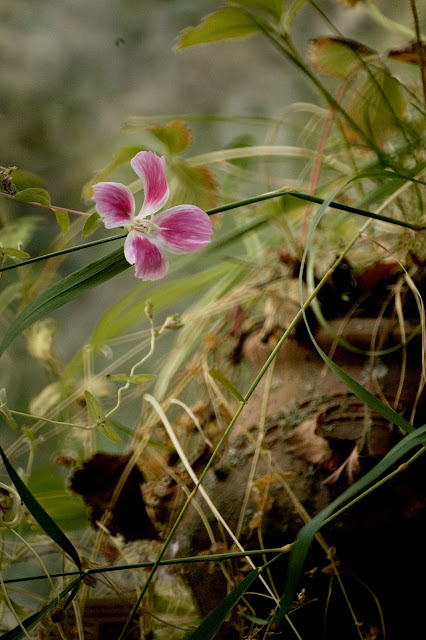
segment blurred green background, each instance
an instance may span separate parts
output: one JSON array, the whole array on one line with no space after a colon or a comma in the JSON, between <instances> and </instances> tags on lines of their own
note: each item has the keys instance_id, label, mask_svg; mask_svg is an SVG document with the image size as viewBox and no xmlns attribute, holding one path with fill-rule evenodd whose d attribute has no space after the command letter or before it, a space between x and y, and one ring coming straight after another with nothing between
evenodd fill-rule
<instances>
[{"instance_id":1,"label":"blurred green background","mask_svg":"<svg viewBox=\"0 0 426 640\"><path fill-rule=\"evenodd\" d=\"M120 125L128 116L189 113L204 114L273 116L277 110L294 101L313 99L312 89L291 65L285 62L263 37L194 48L178 54L173 51L173 44L180 31L188 26L197 24L203 16L222 5L215 0L48 0L0 0L0 52L2 63L0 78L0 165L16 165L44 177L55 204L74 208L81 206L80 195L82 186L96 169L106 164L116 148L132 137L120 133ZM381 46L377 40L389 34L375 30L362 9L350 9L335 0L321 1L317 4L347 37L360 38L368 46ZM296 25L297 43L303 54L307 37L331 34L331 28L310 6L303 9ZM227 144L233 134L216 124L203 128L203 136L197 139L197 147L204 152ZM398 0L380 0L378 5L402 21L401 4Z\"/></svg>"}]
</instances>

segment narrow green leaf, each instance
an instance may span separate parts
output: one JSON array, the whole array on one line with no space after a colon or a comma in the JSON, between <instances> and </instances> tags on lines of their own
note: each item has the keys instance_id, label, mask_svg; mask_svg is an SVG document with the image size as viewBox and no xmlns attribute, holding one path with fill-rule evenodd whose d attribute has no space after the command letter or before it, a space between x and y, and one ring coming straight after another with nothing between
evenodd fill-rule
<instances>
[{"instance_id":1,"label":"narrow green leaf","mask_svg":"<svg viewBox=\"0 0 426 640\"><path fill-rule=\"evenodd\" d=\"M51 202L50 194L44 189L38 188L29 188L21 191L17 193L14 197L14 199L19 201L26 202L33 202L44 205L50 206Z\"/></svg>"},{"instance_id":2,"label":"narrow green leaf","mask_svg":"<svg viewBox=\"0 0 426 640\"><path fill-rule=\"evenodd\" d=\"M75 595L81 583L81 579L79 576L67 586L60 594L60 598L55 598L51 601L37 613L30 616L21 623L25 630L28 632L36 626L59 602L61 598L65 597L70 591ZM10 631L0 636L0 640L21 640L27 636L25 634L20 624Z\"/></svg>"},{"instance_id":3,"label":"narrow green leaf","mask_svg":"<svg viewBox=\"0 0 426 640\"><path fill-rule=\"evenodd\" d=\"M222 374L216 370L210 369L209 374L216 379L240 402L245 403L245 399L232 382Z\"/></svg>"},{"instance_id":4,"label":"narrow green leaf","mask_svg":"<svg viewBox=\"0 0 426 640\"><path fill-rule=\"evenodd\" d=\"M115 251L71 274L45 291L33 301L20 313L6 333L0 345L0 356L16 337L29 326L37 320L43 317L89 290L112 278L130 266L124 257L122 248Z\"/></svg>"},{"instance_id":5,"label":"narrow green leaf","mask_svg":"<svg viewBox=\"0 0 426 640\"><path fill-rule=\"evenodd\" d=\"M111 423L107 422L105 414L98 400L87 390L84 393L86 401L89 417L93 425L95 425L99 432L111 441L118 444L121 443L121 438L119 437Z\"/></svg>"},{"instance_id":6,"label":"narrow green leaf","mask_svg":"<svg viewBox=\"0 0 426 640\"><path fill-rule=\"evenodd\" d=\"M254 19L249 12L241 8L234 6L232 7L228 6L206 16L199 25L185 29L179 36L176 48L180 50L190 46L209 43L226 39L245 37L249 36L259 31L259 26L260 18Z\"/></svg>"},{"instance_id":7,"label":"narrow green leaf","mask_svg":"<svg viewBox=\"0 0 426 640\"><path fill-rule=\"evenodd\" d=\"M105 436L109 440L114 443L119 444L121 443L121 439L116 432L111 424L111 423L105 421L97 423L97 428L101 434Z\"/></svg>"},{"instance_id":8,"label":"narrow green leaf","mask_svg":"<svg viewBox=\"0 0 426 640\"><path fill-rule=\"evenodd\" d=\"M325 521L329 519L338 509L365 490L381 477L413 449L423 444L426 436L426 424L420 428L412 432L390 450L381 461L318 514L307 524L299 532L290 554L286 586L279 610L273 622L278 622L282 620L291 607L303 570L305 560L313 540Z\"/></svg>"},{"instance_id":9,"label":"narrow green leaf","mask_svg":"<svg viewBox=\"0 0 426 640\"><path fill-rule=\"evenodd\" d=\"M105 421L105 414L99 402L87 389L84 393L88 411L89 417L92 423L96 425L100 422Z\"/></svg>"},{"instance_id":10,"label":"narrow green leaf","mask_svg":"<svg viewBox=\"0 0 426 640\"><path fill-rule=\"evenodd\" d=\"M255 569L247 575L247 577L227 596L223 600L214 610L186 640L211 640L213 639L223 623L241 598L258 576L261 570Z\"/></svg>"},{"instance_id":11,"label":"narrow green leaf","mask_svg":"<svg viewBox=\"0 0 426 640\"><path fill-rule=\"evenodd\" d=\"M1 252L5 254L10 257L21 259L25 259L31 257L29 256L31 255L24 251L11 247L1 248Z\"/></svg>"},{"instance_id":12,"label":"narrow green leaf","mask_svg":"<svg viewBox=\"0 0 426 640\"><path fill-rule=\"evenodd\" d=\"M126 384L127 383L138 384L146 382L152 380L156 378L156 374L135 374L131 376L124 373L120 374L109 374L105 376L109 380L115 381Z\"/></svg>"},{"instance_id":13,"label":"narrow green leaf","mask_svg":"<svg viewBox=\"0 0 426 640\"><path fill-rule=\"evenodd\" d=\"M411 424L400 415L368 391L335 363L323 352L316 343L317 350L324 361L329 367L359 399L390 422L397 425L406 433L412 432L414 428Z\"/></svg>"},{"instance_id":14,"label":"narrow green leaf","mask_svg":"<svg viewBox=\"0 0 426 640\"><path fill-rule=\"evenodd\" d=\"M52 210L56 216L56 220L63 234L67 232L70 223L69 220L69 216L68 212L60 209L52 208Z\"/></svg>"},{"instance_id":15,"label":"narrow green leaf","mask_svg":"<svg viewBox=\"0 0 426 640\"><path fill-rule=\"evenodd\" d=\"M61 549L66 552L75 563L80 571L82 570L80 558L77 551L71 542L48 514L41 506L36 499L28 489L15 470L9 461L1 446L0 447L0 455L3 460L6 469L22 500L31 514L41 527L51 539L59 545Z\"/></svg>"},{"instance_id":16,"label":"narrow green leaf","mask_svg":"<svg viewBox=\"0 0 426 640\"><path fill-rule=\"evenodd\" d=\"M82 232L82 238L84 239L88 237L93 234L96 230L102 226L103 224L102 220L96 210L87 218L84 224Z\"/></svg>"}]
</instances>

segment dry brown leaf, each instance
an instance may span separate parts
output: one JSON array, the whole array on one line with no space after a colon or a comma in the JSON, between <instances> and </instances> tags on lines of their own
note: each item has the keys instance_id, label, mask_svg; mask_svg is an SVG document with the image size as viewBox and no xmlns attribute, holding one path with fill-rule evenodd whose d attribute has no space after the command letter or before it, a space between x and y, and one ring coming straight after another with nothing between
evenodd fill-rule
<instances>
[{"instance_id":1,"label":"dry brown leaf","mask_svg":"<svg viewBox=\"0 0 426 640\"><path fill-rule=\"evenodd\" d=\"M417 42L413 42L404 45L398 48L391 49L387 53L388 57L398 61L413 64L421 64L421 58L419 46ZM420 46L422 46L422 53L423 57L426 57L426 44L424 43Z\"/></svg>"},{"instance_id":2,"label":"dry brown leaf","mask_svg":"<svg viewBox=\"0 0 426 640\"><path fill-rule=\"evenodd\" d=\"M278 478L272 474L266 474L253 482L251 487L259 492L268 492L269 488L278 482Z\"/></svg>"},{"instance_id":3,"label":"dry brown leaf","mask_svg":"<svg viewBox=\"0 0 426 640\"><path fill-rule=\"evenodd\" d=\"M327 440L316 433L317 425L317 418L312 418L305 421L296 427L286 440L288 451L298 458L304 460L309 463L314 464L330 471L336 470L336 457Z\"/></svg>"}]
</instances>

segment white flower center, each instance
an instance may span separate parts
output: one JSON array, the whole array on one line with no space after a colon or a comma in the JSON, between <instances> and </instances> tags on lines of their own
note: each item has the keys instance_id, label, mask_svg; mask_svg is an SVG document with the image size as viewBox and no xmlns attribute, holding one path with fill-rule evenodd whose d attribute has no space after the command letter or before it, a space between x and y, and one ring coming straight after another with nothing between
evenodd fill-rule
<instances>
[{"instance_id":1,"label":"white flower center","mask_svg":"<svg viewBox=\"0 0 426 640\"><path fill-rule=\"evenodd\" d=\"M160 232L160 227L153 222L152 218L149 219L139 220L134 220L131 228L137 232L143 235L150 235L154 231Z\"/></svg>"}]
</instances>

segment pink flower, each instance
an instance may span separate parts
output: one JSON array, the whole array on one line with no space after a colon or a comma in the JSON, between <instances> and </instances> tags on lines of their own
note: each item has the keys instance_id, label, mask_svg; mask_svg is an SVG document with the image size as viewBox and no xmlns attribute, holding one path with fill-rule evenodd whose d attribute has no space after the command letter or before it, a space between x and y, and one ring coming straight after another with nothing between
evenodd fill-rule
<instances>
[{"instance_id":1,"label":"pink flower","mask_svg":"<svg viewBox=\"0 0 426 640\"><path fill-rule=\"evenodd\" d=\"M144 203L139 213L135 216L135 203L133 195L127 186L113 182L101 182L94 185L93 199L106 228L130 227L124 246L124 254L127 261L135 266L135 275L145 280L156 280L164 277L168 270L168 260L165 250L177 254L189 253L203 248L210 242L212 231L211 219L205 212L193 205L178 205L155 215L167 201L169 193L165 171L165 158L157 156L154 152L141 151L131 161L131 165L144 184Z\"/></svg>"}]
</instances>

